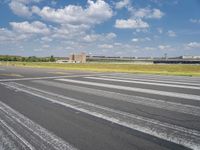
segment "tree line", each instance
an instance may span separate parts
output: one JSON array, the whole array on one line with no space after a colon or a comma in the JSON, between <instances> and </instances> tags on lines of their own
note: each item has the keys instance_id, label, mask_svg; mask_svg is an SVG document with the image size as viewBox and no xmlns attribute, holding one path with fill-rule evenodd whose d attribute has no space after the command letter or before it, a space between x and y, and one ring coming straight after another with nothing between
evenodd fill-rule
<instances>
[{"instance_id":1,"label":"tree line","mask_svg":"<svg viewBox=\"0 0 200 150\"><path fill-rule=\"evenodd\" d=\"M49 57L40 57L32 56L26 57L16 56L4 55L0 55L0 61L12 61L27 62L55 62L56 60L54 56L52 55Z\"/></svg>"}]
</instances>

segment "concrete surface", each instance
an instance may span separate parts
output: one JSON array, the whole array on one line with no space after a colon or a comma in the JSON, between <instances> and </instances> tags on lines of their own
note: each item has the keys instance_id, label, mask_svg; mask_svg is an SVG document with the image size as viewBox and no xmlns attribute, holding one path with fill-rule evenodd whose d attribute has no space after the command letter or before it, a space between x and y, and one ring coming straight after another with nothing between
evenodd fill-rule
<instances>
[{"instance_id":1,"label":"concrete surface","mask_svg":"<svg viewBox=\"0 0 200 150\"><path fill-rule=\"evenodd\" d=\"M4 67L0 66L0 149L71 149L94 150L165 150L200 149L200 78L196 77L163 76L157 75L130 74L118 73L101 73L59 70L53 69L36 69L26 68Z\"/></svg>"}]
</instances>

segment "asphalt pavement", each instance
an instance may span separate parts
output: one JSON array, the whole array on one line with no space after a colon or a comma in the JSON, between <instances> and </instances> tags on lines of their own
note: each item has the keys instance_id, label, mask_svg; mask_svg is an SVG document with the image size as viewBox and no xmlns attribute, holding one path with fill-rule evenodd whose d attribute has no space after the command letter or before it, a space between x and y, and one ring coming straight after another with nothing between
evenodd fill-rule
<instances>
[{"instance_id":1,"label":"asphalt pavement","mask_svg":"<svg viewBox=\"0 0 200 150\"><path fill-rule=\"evenodd\" d=\"M0 66L0 149L4 150L23 149L63 150L66 149L72 150L76 149L85 150L180 150L189 149L200 150L200 78L196 77L176 76L151 75L120 73L102 73L82 71L71 71L52 69L6 67Z\"/></svg>"}]
</instances>

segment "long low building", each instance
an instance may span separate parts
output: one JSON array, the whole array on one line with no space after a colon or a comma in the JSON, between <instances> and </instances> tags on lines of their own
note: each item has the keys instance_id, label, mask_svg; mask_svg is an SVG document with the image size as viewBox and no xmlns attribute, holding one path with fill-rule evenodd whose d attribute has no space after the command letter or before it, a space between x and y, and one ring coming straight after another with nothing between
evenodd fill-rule
<instances>
[{"instance_id":1,"label":"long low building","mask_svg":"<svg viewBox=\"0 0 200 150\"><path fill-rule=\"evenodd\" d=\"M158 60L153 60L153 63L156 64L161 64L159 63L168 64L200 64L200 60L188 59L167 59L165 60L162 59Z\"/></svg>"}]
</instances>

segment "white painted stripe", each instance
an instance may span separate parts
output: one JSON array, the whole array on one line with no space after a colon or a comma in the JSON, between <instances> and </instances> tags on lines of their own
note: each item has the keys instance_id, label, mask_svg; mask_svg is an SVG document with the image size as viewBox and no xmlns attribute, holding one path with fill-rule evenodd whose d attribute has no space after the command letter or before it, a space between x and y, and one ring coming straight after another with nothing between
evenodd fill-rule
<instances>
[{"instance_id":1,"label":"white painted stripe","mask_svg":"<svg viewBox=\"0 0 200 150\"><path fill-rule=\"evenodd\" d=\"M40 80L35 80L37 81L32 81L32 82L55 87L70 90L76 91L84 93L92 94L93 95L100 96L113 99L120 101L123 101L136 104L140 104L145 106L158 108L176 112L193 115L196 116L200 116L200 107L184 104L179 103L153 99L143 97L135 96L128 95L114 92L107 91L96 89L89 88L85 87L76 86L68 84L66 84L55 82Z\"/></svg>"},{"instance_id":2,"label":"white painted stripe","mask_svg":"<svg viewBox=\"0 0 200 150\"><path fill-rule=\"evenodd\" d=\"M36 96L47 100L76 110L108 121L111 122L145 133L165 140L191 148L195 150L199 150L200 148L200 132L195 130L189 129L175 125L170 124L158 121L153 119L147 118L132 114L120 111L105 107L86 102L76 99L71 98L56 94L30 87L15 83L7 84L3 83L3 84L11 87L20 91Z\"/></svg>"},{"instance_id":3,"label":"white painted stripe","mask_svg":"<svg viewBox=\"0 0 200 150\"><path fill-rule=\"evenodd\" d=\"M0 117L0 123L4 125L9 131L10 132L13 134L15 135L13 136L15 136L23 143L31 150L35 150L35 148L28 142L20 135L16 132L8 125L7 126L6 122L4 122Z\"/></svg>"},{"instance_id":4,"label":"white painted stripe","mask_svg":"<svg viewBox=\"0 0 200 150\"><path fill-rule=\"evenodd\" d=\"M0 101L0 109L11 118L12 118L13 121L20 124L29 130L34 134L41 138L42 140L52 145L55 150L75 150L77 149L71 146L71 145L55 135L39 125L34 122L18 112L13 109L4 103ZM22 135L18 136L21 137L21 136ZM23 141L23 138L22 139Z\"/></svg>"},{"instance_id":5,"label":"white painted stripe","mask_svg":"<svg viewBox=\"0 0 200 150\"><path fill-rule=\"evenodd\" d=\"M117 75L121 75L132 76L147 77L152 77L157 78L158 77L165 78L170 79L168 78L177 79L199 79L199 77L184 76L169 75L165 75L153 74L146 74L132 73L114 73Z\"/></svg>"},{"instance_id":6,"label":"white painted stripe","mask_svg":"<svg viewBox=\"0 0 200 150\"><path fill-rule=\"evenodd\" d=\"M113 74L112 76L127 77L134 78L147 79L151 79L166 81L175 81L184 82L186 81L192 83L200 82L200 78L198 77L189 77L177 76L173 76L157 75L149 75L145 74L147 75L137 74Z\"/></svg>"},{"instance_id":7,"label":"white painted stripe","mask_svg":"<svg viewBox=\"0 0 200 150\"><path fill-rule=\"evenodd\" d=\"M136 81L128 80L122 79L124 80L119 79L107 78L91 77L83 77L85 78L98 80L113 81L119 82L130 83L135 83L139 84L152 85L160 86L171 87L182 88L189 89L193 89L200 90L200 87L190 86L178 85L172 84L168 84L156 83L148 82Z\"/></svg>"},{"instance_id":8,"label":"white painted stripe","mask_svg":"<svg viewBox=\"0 0 200 150\"><path fill-rule=\"evenodd\" d=\"M149 82L161 83L172 84L188 85L191 86L200 86L200 84L199 84L184 82L180 81L182 82L170 81L164 81L160 80L156 79L158 80L148 79L134 78L123 77L111 76L99 76L101 77L115 79L124 79L134 81L143 81L144 83Z\"/></svg>"},{"instance_id":9,"label":"white painted stripe","mask_svg":"<svg viewBox=\"0 0 200 150\"><path fill-rule=\"evenodd\" d=\"M25 149L26 145L24 145L24 143L20 141L20 139L15 135L9 131L9 130L6 126L1 123L0 124L0 150L20 150ZM28 147L27 148L28 150Z\"/></svg>"},{"instance_id":10,"label":"white painted stripe","mask_svg":"<svg viewBox=\"0 0 200 150\"><path fill-rule=\"evenodd\" d=\"M90 76L94 76L95 74L88 74L86 75L72 75L60 76L46 77L39 77L27 78L23 78L9 79L0 79L0 82L5 82L18 81L22 81L35 80L50 79L64 78L67 77L83 77ZM101 74L96 74L98 75L99 75ZM103 73L102 75L104 75Z\"/></svg>"},{"instance_id":11,"label":"white painted stripe","mask_svg":"<svg viewBox=\"0 0 200 150\"><path fill-rule=\"evenodd\" d=\"M103 87L117 89L131 91L137 92L150 94L154 94L164 96L175 97L179 98L188 99L196 100L200 101L200 96L196 95L180 93L173 92L169 92L156 90L147 89L131 87L116 85L107 84L95 82L82 81L78 80L66 79L57 79L55 80L69 82L74 83L88 85Z\"/></svg>"}]
</instances>

